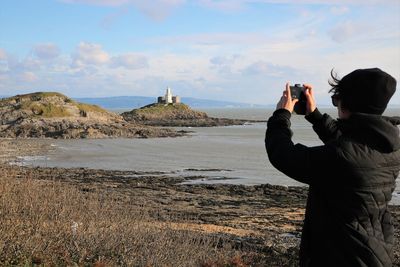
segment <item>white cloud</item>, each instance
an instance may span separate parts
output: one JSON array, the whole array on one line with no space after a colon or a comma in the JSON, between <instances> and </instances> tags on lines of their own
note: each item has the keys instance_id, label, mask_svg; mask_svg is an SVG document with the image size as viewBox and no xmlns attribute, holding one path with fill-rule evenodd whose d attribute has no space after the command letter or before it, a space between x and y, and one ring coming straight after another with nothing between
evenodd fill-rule
<instances>
[{"instance_id":1,"label":"white cloud","mask_svg":"<svg viewBox=\"0 0 400 267\"><path fill-rule=\"evenodd\" d=\"M349 12L351 10L346 6L333 6L330 10L332 14L336 15L340 16L338 15L343 15Z\"/></svg>"},{"instance_id":2,"label":"white cloud","mask_svg":"<svg viewBox=\"0 0 400 267\"><path fill-rule=\"evenodd\" d=\"M396 4L399 2L396 0L198 0L192 2L201 4L212 7L228 7L226 8L238 7L243 4L258 3L283 4L323 4L327 5L350 4L358 4L362 5L369 4ZM106 6L110 6L135 5L141 2L140 0L58 0L61 2L75 4L84 4ZM153 1L149 1L147 5L152 6L150 5L156 6L161 3L171 6L175 6L183 4L189 1L186 0L157 0Z\"/></svg>"},{"instance_id":3,"label":"white cloud","mask_svg":"<svg viewBox=\"0 0 400 267\"><path fill-rule=\"evenodd\" d=\"M398 0L198 0L193 2L195 2L202 6L209 8L216 9L224 11L239 11L244 9L251 4L255 4L259 3L264 4L287 4L298 5L298 6L307 4L314 5L364 5L377 5L398 4ZM347 12L346 8L338 8L333 10L335 12Z\"/></svg>"},{"instance_id":4,"label":"white cloud","mask_svg":"<svg viewBox=\"0 0 400 267\"><path fill-rule=\"evenodd\" d=\"M173 10L175 8L184 4L187 0L154 0L150 1L134 0L61 0L61 2L73 4L84 4L102 6L118 7L123 6L133 6L151 18L155 20L162 20L169 16Z\"/></svg>"},{"instance_id":5,"label":"white cloud","mask_svg":"<svg viewBox=\"0 0 400 267\"><path fill-rule=\"evenodd\" d=\"M294 20L284 21L275 26L248 32L233 29L229 32L218 32L213 29L207 34L207 29L201 33L195 29L188 35L179 35L181 31L166 32L159 35L145 34L150 37L138 37L139 43L136 47L140 47L149 52L126 51L122 54L112 54L99 44L84 42L78 44L72 56L61 55L54 61L41 60L42 66L35 69L35 62L28 57L21 61L16 60L15 68L20 67L19 72L7 72L8 78L0 78L9 82L0 83L0 88L6 88L4 84L13 84L8 88L18 88L16 76L25 73L26 80L37 81L36 85L54 90L64 90L70 96L111 95L158 95L167 85L172 86L177 93L184 96L233 100L257 103L275 103L287 79L296 83L309 82L315 85L318 101L325 104L328 99L327 92L329 88L327 81L330 69L334 67L344 74L343 68L349 71L356 68L377 66L391 73L399 73L400 67L396 55L399 55L399 32L394 23L396 16L389 16L380 10L373 18L377 28L367 30L368 20L376 10L368 7L350 17L355 21L346 21L357 1L349 1L325 1L327 6L320 8L304 8L311 11L304 16L300 15ZM99 1L104 5L121 5L107 23L111 23L114 18L125 14L132 6L133 1L120 1ZM238 1L232 0L232 4L250 4L250 1ZM6 67L12 55L5 55L6 59L3 63ZM290 6L291 11L302 10L297 6ZM376 52L378 49L390 51L391 53ZM27 84L25 88L32 88L32 84ZM181 1L175 1L176 8ZM327 26L332 28L328 33ZM209 3L216 1L201 1ZM40 57L31 57L36 60Z\"/></svg>"},{"instance_id":6,"label":"white cloud","mask_svg":"<svg viewBox=\"0 0 400 267\"><path fill-rule=\"evenodd\" d=\"M24 72L20 74L19 78L24 82L34 82L38 80L38 77L32 72Z\"/></svg>"},{"instance_id":7,"label":"white cloud","mask_svg":"<svg viewBox=\"0 0 400 267\"><path fill-rule=\"evenodd\" d=\"M201 55L186 55L178 54L166 53L159 55L155 55L150 58L150 68L146 72L146 76L151 75L158 75L173 80L192 80L196 76L202 75L212 79L215 77L209 68L209 59Z\"/></svg>"},{"instance_id":8,"label":"white cloud","mask_svg":"<svg viewBox=\"0 0 400 267\"><path fill-rule=\"evenodd\" d=\"M230 56L217 56L213 57L210 59L210 63L212 63L214 65L220 66L229 65L233 64L237 58L238 59L240 56L238 55L234 55Z\"/></svg>"},{"instance_id":9,"label":"white cloud","mask_svg":"<svg viewBox=\"0 0 400 267\"><path fill-rule=\"evenodd\" d=\"M0 48L0 60L7 60L7 55L6 51Z\"/></svg>"},{"instance_id":10,"label":"white cloud","mask_svg":"<svg viewBox=\"0 0 400 267\"><path fill-rule=\"evenodd\" d=\"M36 71L40 69L41 69L42 65L40 61L36 59L31 57L28 57L23 60L23 61L19 63L18 68L20 68L22 70Z\"/></svg>"},{"instance_id":11,"label":"white cloud","mask_svg":"<svg viewBox=\"0 0 400 267\"><path fill-rule=\"evenodd\" d=\"M50 43L46 43L44 44L39 44L34 46L33 51L34 55L38 57L39 59L48 60L53 59L59 56L60 54L60 50L58 46L54 44Z\"/></svg>"},{"instance_id":12,"label":"white cloud","mask_svg":"<svg viewBox=\"0 0 400 267\"><path fill-rule=\"evenodd\" d=\"M116 68L120 67L133 70L138 69L149 67L148 60L145 56L141 55L133 54L123 54L121 55L115 56L111 58L110 63L110 67Z\"/></svg>"},{"instance_id":13,"label":"white cloud","mask_svg":"<svg viewBox=\"0 0 400 267\"><path fill-rule=\"evenodd\" d=\"M7 70L13 73L21 73L27 71L36 71L40 70L42 66L41 62L37 59L30 56L27 57L22 60L19 59L11 55L7 55L7 58L5 59L7 63Z\"/></svg>"},{"instance_id":14,"label":"white cloud","mask_svg":"<svg viewBox=\"0 0 400 267\"><path fill-rule=\"evenodd\" d=\"M149 42L156 44L162 43L166 45L175 44L196 45L200 46L203 51L208 47L219 46L227 43L230 47L234 46L249 45L253 45L267 42L272 40L268 36L262 33L246 33L224 32L220 32L218 33L202 33L182 35L162 37L160 37L149 39ZM226 49L227 47L223 48Z\"/></svg>"},{"instance_id":15,"label":"white cloud","mask_svg":"<svg viewBox=\"0 0 400 267\"><path fill-rule=\"evenodd\" d=\"M362 68L372 68L377 67L382 69L390 74L398 80L400 80L400 61L398 60L400 57L400 51L399 47L394 46L390 47L386 47L380 44L379 48L372 49L372 50L367 47L360 47L356 50L352 50L336 52L332 52L324 58L325 61L330 62L336 62L335 68L339 73L341 77L355 69ZM338 60L340 59L346 59L344 60ZM400 99L400 94L398 96Z\"/></svg>"},{"instance_id":16,"label":"white cloud","mask_svg":"<svg viewBox=\"0 0 400 267\"><path fill-rule=\"evenodd\" d=\"M145 14L153 19L158 21L163 20L167 17L172 13L173 9L185 3L185 0L161 0L145 1L140 0L136 1L132 1L135 6Z\"/></svg>"},{"instance_id":17,"label":"white cloud","mask_svg":"<svg viewBox=\"0 0 400 267\"><path fill-rule=\"evenodd\" d=\"M279 77L291 76L291 73L294 73L294 70L292 68L285 66L278 65L263 61L258 61L248 66L244 69L243 69L242 73L246 75L265 75Z\"/></svg>"},{"instance_id":18,"label":"white cloud","mask_svg":"<svg viewBox=\"0 0 400 267\"><path fill-rule=\"evenodd\" d=\"M227 11L235 11L243 9L244 5L247 1L239 0L217 0L219 1L211 0L198 0L197 2L201 5L206 7L209 8L222 10Z\"/></svg>"},{"instance_id":19,"label":"white cloud","mask_svg":"<svg viewBox=\"0 0 400 267\"><path fill-rule=\"evenodd\" d=\"M132 1L130 0L61 0L61 2L75 4L87 4L91 5L110 6L119 6L128 4Z\"/></svg>"},{"instance_id":20,"label":"white cloud","mask_svg":"<svg viewBox=\"0 0 400 267\"><path fill-rule=\"evenodd\" d=\"M358 23L356 23L351 21L347 21L339 24L334 27L330 30L328 32L332 40L341 43L351 39L357 36L365 35L369 35L372 29L365 25Z\"/></svg>"},{"instance_id":21,"label":"white cloud","mask_svg":"<svg viewBox=\"0 0 400 267\"><path fill-rule=\"evenodd\" d=\"M120 18L127 14L128 14L129 10L127 7L122 7L120 8L114 12L109 14L102 19L101 23L100 23L103 28L108 29Z\"/></svg>"},{"instance_id":22,"label":"white cloud","mask_svg":"<svg viewBox=\"0 0 400 267\"><path fill-rule=\"evenodd\" d=\"M78 66L78 67L86 65L99 65L107 63L110 59L110 58L109 54L102 49L101 45L97 44L89 43L85 42L81 42L77 47L75 52L72 57L73 57L73 62L74 66Z\"/></svg>"},{"instance_id":23,"label":"white cloud","mask_svg":"<svg viewBox=\"0 0 400 267\"><path fill-rule=\"evenodd\" d=\"M87 4L91 5L110 6L115 6L130 5L128 4L135 5L140 4L140 2L144 2L145 1L137 0L60 0L61 2L75 4ZM156 6L159 4L174 6L185 3L187 1L185 0L153 0L155 1L148 2L147 6Z\"/></svg>"},{"instance_id":24,"label":"white cloud","mask_svg":"<svg viewBox=\"0 0 400 267\"><path fill-rule=\"evenodd\" d=\"M211 5L213 2L216 6L219 3L226 3L231 2L236 5L245 4L256 3L279 4L320 4L327 5L350 4L357 4L361 5L370 4L396 4L399 2L396 0L221 0L199 0L200 3L205 3Z\"/></svg>"}]
</instances>

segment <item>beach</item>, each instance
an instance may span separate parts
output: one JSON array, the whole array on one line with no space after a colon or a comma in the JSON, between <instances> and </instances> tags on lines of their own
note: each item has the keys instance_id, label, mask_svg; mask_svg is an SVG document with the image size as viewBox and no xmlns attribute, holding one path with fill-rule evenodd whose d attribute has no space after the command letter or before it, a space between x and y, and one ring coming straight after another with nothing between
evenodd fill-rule
<instances>
[{"instance_id":1,"label":"beach","mask_svg":"<svg viewBox=\"0 0 400 267\"><path fill-rule=\"evenodd\" d=\"M307 191L307 187L270 185L196 184L184 182L206 178L201 175L182 176L164 172L125 171L79 168L55 168L11 165L7 164L22 156L44 156L54 149L47 140L0 140L2 154L0 167L3 174L1 180L0 258L2 263L21 265L26 263L71 265L76 264L106 266L297 266L299 245ZM399 224L400 220L400 210L398 206L390 206L395 227L395 267L400 264Z\"/></svg>"}]
</instances>

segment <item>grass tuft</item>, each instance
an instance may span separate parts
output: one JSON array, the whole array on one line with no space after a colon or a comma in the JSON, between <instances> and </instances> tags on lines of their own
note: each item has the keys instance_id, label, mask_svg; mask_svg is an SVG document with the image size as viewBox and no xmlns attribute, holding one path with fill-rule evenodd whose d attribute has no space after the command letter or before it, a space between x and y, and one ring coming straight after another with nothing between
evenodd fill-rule
<instances>
[{"instance_id":1,"label":"grass tuft","mask_svg":"<svg viewBox=\"0 0 400 267\"><path fill-rule=\"evenodd\" d=\"M81 112L87 112L85 113L91 112L106 113L107 111L100 107L96 105L92 105L83 103L76 103L76 105L80 111Z\"/></svg>"},{"instance_id":2,"label":"grass tuft","mask_svg":"<svg viewBox=\"0 0 400 267\"><path fill-rule=\"evenodd\" d=\"M59 117L68 117L72 115L63 107L51 103L31 102L24 102L21 106L20 108L23 109L31 110L35 115L44 117L48 118Z\"/></svg>"},{"instance_id":3,"label":"grass tuft","mask_svg":"<svg viewBox=\"0 0 400 267\"><path fill-rule=\"evenodd\" d=\"M32 171L28 168L17 169L0 165L0 228L0 262L5 265L22 266L40 265L47 266L198 266L244 266L229 241L209 234L174 228L165 220L158 221L150 215L157 214L157 210L150 209L128 197L122 197L104 189L82 190L78 186L61 182L35 179Z\"/></svg>"}]
</instances>

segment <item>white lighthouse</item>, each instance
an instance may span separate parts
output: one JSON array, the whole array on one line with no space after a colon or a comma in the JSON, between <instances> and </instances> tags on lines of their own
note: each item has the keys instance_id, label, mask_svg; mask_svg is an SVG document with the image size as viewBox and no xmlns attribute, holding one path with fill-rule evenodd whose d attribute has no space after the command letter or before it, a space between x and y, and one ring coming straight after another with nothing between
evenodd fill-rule
<instances>
[{"instance_id":1,"label":"white lighthouse","mask_svg":"<svg viewBox=\"0 0 400 267\"><path fill-rule=\"evenodd\" d=\"M168 104L173 103L172 98L171 88L169 87L167 87L166 92L165 98L166 104Z\"/></svg>"},{"instance_id":2,"label":"white lighthouse","mask_svg":"<svg viewBox=\"0 0 400 267\"><path fill-rule=\"evenodd\" d=\"M172 95L172 91L170 87L167 87L166 92L167 93L163 96L159 96L157 100L157 103L160 104L167 104L165 105L172 104L179 104L181 103L181 99L180 96L174 96Z\"/></svg>"}]
</instances>

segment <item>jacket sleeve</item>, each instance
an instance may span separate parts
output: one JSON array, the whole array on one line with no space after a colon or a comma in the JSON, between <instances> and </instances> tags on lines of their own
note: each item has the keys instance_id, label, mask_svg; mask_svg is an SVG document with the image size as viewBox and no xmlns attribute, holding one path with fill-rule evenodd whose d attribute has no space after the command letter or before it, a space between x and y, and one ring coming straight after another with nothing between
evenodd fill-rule
<instances>
[{"instance_id":1,"label":"jacket sleeve","mask_svg":"<svg viewBox=\"0 0 400 267\"><path fill-rule=\"evenodd\" d=\"M313 112L306 116L305 117L313 126L314 131L315 131L323 143L327 143L332 141L337 140L341 133L338 127L338 121L333 119L327 114L321 114L319 110L315 108L314 112Z\"/></svg>"},{"instance_id":2,"label":"jacket sleeve","mask_svg":"<svg viewBox=\"0 0 400 267\"><path fill-rule=\"evenodd\" d=\"M290 129L290 112L284 109L278 109L268 121L265 140L265 144L268 156L271 163L274 167L288 176L300 182L308 184L316 184L323 181L326 176L328 165L333 159L335 152L331 147L326 145L313 147L308 147L301 144L294 144L291 139L292 135L292 131Z\"/></svg>"}]
</instances>

